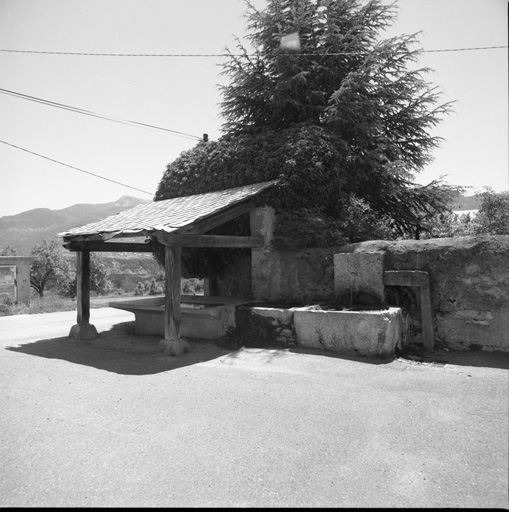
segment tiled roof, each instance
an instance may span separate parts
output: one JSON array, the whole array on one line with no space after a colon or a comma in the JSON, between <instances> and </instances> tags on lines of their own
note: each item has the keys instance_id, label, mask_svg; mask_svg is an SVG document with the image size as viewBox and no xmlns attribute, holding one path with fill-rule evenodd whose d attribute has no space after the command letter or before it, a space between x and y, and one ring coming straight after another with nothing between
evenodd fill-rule
<instances>
[{"instance_id":1,"label":"tiled roof","mask_svg":"<svg viewBox=\"0 0 509 512\"><path fill-rule=\"evenodd\" d=\"M69 230L58 234L59 237L69 237L93 235L100 235L104 240L114 236L123 235L127 236L144 235L158 231L172 232L241 202L257 194L278 182L278 180L265 182L219 191L175 198L142 204L108 217L102 220Z\"/></svg>"}]
</instances>

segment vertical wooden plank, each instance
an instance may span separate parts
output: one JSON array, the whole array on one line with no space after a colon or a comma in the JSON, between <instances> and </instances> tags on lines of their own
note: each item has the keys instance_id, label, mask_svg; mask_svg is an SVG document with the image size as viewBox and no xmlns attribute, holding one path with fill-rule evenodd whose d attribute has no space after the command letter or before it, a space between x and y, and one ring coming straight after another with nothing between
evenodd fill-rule
<instances>
[{"instance_id":1,"label":"vertical wooden plank","mask_svg":"<svg viewBox=\"0 0 509 512\"><path fill-rule=\"evenodd\" d=\"M76 297L77 303L77 324L72 327L69 336L78 339L92 339L96 338L98 334L96 328L88 322L90 322L90 251L77 251L76 260L77 293Z\"/></svg>"},{"instance_id":2,"label":"vertical wooden plank","mask_svg":"<svg viewBox=\"0 0 509 512\"><path fill-rule=\"evenodd\" d=\"M76 256L77 262L77 321L78 325L88 324L90 319L90 251L78 251Z\"/></svg>"},{"instance_id":3,"label":"vertical wooden plank","mask_svg":"<svg viewBox=\"0 0 509 512\"><path fill-rule=\"evenodd\" d=\"M181 305L181 246L166 246L165 251L165 339L170 340L176 340L180 339Z\"/></svg>"},{"instance_id":4,"label":"vertical wooden plank","mask_svg":"<svg viewBox=\"0 0 509 512\"><path fill-rule=\"evenodd\" d=\"M421 310L422 332L423 346L429 349L434 349L434 341L435 336L434 333L433 316L431 302L429 279L428 275L425 275L422 279L420 288Z\"/></svg>"},{"instance_id":5,"label":"vertical wooden plank","mask_svg":"<svg viewBox=\"0 0 509 512\"><path fill-rule=\"evenodd\" d=\"M162 351L169 355L176 356L180 355L190 350L189 343L184 339L180 339L181 305L181 246L166 246L165 251L165 338L161 340L159 346Z\"/></svg>"}]
</instances>

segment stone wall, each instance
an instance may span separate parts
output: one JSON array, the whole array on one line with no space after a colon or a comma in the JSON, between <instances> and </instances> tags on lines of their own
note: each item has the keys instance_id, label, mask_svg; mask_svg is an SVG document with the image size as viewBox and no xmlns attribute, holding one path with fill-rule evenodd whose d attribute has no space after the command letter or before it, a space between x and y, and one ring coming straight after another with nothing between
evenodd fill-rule
<instances>
[{"instance_id":1,"label":"stone wall","mask_svg":"<svg viewBox=\"0 0 509 512\"><path fill-rule=\"evenodd\" d=\"M341 247L338 253L385 251L384 270L420 270L429 273L431 298L436 343L455 349L478 348L489 350L509 351L509 236L498 236L460 237L412 241L408 240L395 242L383 241L370 241ZM412 343L420 343L420 307L418 294L409 289L396 290L401 287L386 287L386 293L390 302L406 308L414 328ZM399 299L400 304L393 303Z\"/></svg>"},{"instance_id":2,"label":"stone wall","mask_svg":"<svg viewBox=\"0 0 509 512\"><path fill-rule=\"evenodd\" d=\"M509 351L509 235L447 238L413 241L372 241L332 248L295 251L274 251L271 244L275 218L273 209L267 207L254 210L251 215L251 231L253 235L262 235L265 241L264 247L253 249L251 259L252 298L259 301L284 301L303 305L322 300L335 299L334 254L357 252L384 252L383 262L384 270L417 270L429 273L432 312L436 345L458 349L471 348L476 349ZM421 344L422 340L421 312L419 291L412 287L385 286L386 298L389 305L403 308L409 324L408 328L410 343ZM236 271L237 280L241 281L248 276L247 270L242 276Z\"/></svg>"},{"instance_id":3,"label":"stone wall","mask_svg":"<svg viewBox=\"0 0 509 512\"><path fill-rule=\"evenodd\" d=\"M252 279L252 297L257 300L274 301L303 302L320 299L334 299L334 279L333 256L337 249L331 248L320 248L297 251L275 251L271 244L273 236L275 221L274 209L269 207L255 209L251 214L251 234L255 236L262 236L265 242L264 247L252 249L251 275Z\"/></svg>"},{"instance_id":4,"label":"stone wall","mask_svg":"<svg viewBox=\"0 0 509 512\"><path fill-rule=\"evenodd\" d=\"M306 302L316 300L328 300L334 298L334 276L333 257L336 249L329 248L325 249L309 249L298 252L279 252L272 250L266 250L263 256L263 262L257 266L253 266L253 296L258 300L298 302Z\"/></svg>"}]
</instances>

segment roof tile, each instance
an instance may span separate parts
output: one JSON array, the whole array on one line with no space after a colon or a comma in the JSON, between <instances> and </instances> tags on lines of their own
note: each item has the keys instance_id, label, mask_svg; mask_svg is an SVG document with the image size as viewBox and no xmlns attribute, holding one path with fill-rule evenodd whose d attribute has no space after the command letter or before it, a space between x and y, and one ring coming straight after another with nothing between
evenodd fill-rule
<instances>
[{"instance_id":1,"label":"roof tile","mask_svg":"<svg viewBox=\"0 0 509 512\"><path fill-rule=\"evenodd\" d=\"M128 236L132 236L136 234L146 234L162 230L168 232L175 231L236 204L257 194L278 182L278 180L269 181L213 192L181 197L141 204L96 222L72 229L58 234L59 237L68 237L94 235L100 235L105 239L122 234Z\"/></svg>"}]
</instances>

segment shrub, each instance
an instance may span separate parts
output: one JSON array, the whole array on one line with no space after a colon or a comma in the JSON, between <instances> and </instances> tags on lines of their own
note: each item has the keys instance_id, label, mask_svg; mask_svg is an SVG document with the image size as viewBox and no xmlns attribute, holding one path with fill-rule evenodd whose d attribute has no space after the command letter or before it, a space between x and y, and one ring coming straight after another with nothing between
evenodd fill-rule
<instances>
[{"instance_id":1,"label":"shrub","mask_svg":"<svg viewBox=\"0 0 509 512\"><path fill-rule=\"evenodd\" d=\"M486 187L484 192L480 194L481 202L478 214L476 220L479 225L478 234L505 235L509 234L509 191L505 191L498 193L494 192L492 188Z\"/></svg>"},{"instance_id":2,"label":"shrub","mask_svg":"<svg viewBox=\"0 0 509 512\"><path fill-rule=\"evenodd\" d=\"M29 313L29 308L26 304L20 303L9 298L4 298L0 304L0 316L7 316L21 314L25 314Z\"/></svg>"}]
</instances>

